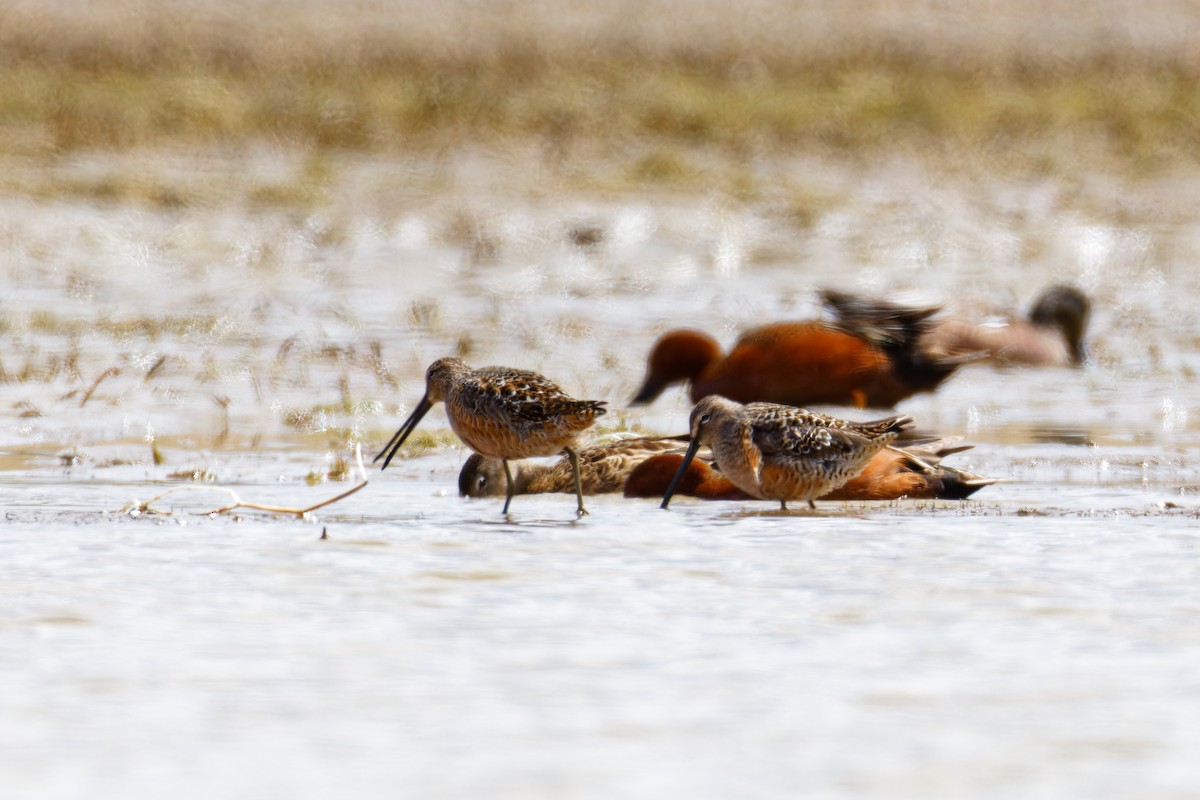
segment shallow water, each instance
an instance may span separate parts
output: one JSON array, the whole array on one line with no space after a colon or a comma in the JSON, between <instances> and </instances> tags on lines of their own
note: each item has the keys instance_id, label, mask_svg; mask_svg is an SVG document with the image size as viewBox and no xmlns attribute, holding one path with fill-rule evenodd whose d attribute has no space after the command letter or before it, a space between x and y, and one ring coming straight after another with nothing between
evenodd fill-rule
<instances>
[{"instance_id":1,"label":"shallow water","mask_svg":"<svg viewBox=\"0 0 1200 800\"><path fill-rule=\"evenodd\" d=\"M133 795L311 796L418 786L421 796L571 797L780 795L804 785L825 796L1188 796L1199 777L1192 754L1200 733L1196 583L1200 541L1193 516L1171 511L1091 517L1014 515L1010 505L1064 500L1038 488L1005 485L986 503L834 507L815 515L763 513L754 506L680 501L673 512L609 497L590 499L591 516L575 524L568 496L519 498L513 525L502 522L495 503L453 499L440 479L378 481L314 524L272 519L135 519L60 509L52 497L11 514L0 535L6 553L3 742L6 784L20 796L70 797L99 786ZM73 502L101 506L132 494L129 484L85 483ZM260 488L261 499L295 503L298 492ZM1146 504L1137 488L1124 501Z\"/></svg>"},{"instance_id":2,"label":"shallow water","mask_svg":"<svg viewBox=\"0 0 1200 800\"><path fill-rule=\"evenodd\" d=\"M348 200L312 217L194 210L162 213L11 201L0 207L4 336L0 596L0 774L13 797L312 797L349 793L453 797L859 796L864 797L1191 797L1200 781L1200 663L1198 414L1195 392L1199 233L1189 187L936 180L903 162L867 173L829 166L822 179L849 198L807 228L783 221L772 204L732 208L701 198L539 201L458 193L373 214ZM360 492L303 521L249 511L215 518L196 514L229 502L221 491L173 494L154 504L174 517L116 512L197 476L253 502L303 507L350 487L340 481L310 482L361 441L372 454L421 394L424 366L442 354L540 369L578 396L610 399L605 427L682 433L689 406L676 390L645 410L626 410L650 343L666 327L701 323L727 343L744 326L818 313L812 290L828 284L979 313L1025 304L1048 281L1076 280L1095 297L1091 364L1083 370L1018 371L969 366L938 392L900 405L924 427L977 445L948 462L1005 480L968 501L825 504L816 512L777 513L770 504L632 501L598 496L578 523L569 496L516 498L509 523L496 502L454 496L463 451L447 443L397 462ZM582 224L601 231L599 245L578 247L568 234ZM422 428L445 429L439 411Z\"/></svg>"}]
</instances>

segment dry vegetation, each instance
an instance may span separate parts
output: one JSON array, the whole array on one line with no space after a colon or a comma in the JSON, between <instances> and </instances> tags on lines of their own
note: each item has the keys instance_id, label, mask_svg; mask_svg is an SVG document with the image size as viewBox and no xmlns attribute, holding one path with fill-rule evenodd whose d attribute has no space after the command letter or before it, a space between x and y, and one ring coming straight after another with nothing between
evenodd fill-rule
<instances>
[{"instance_id":1,"label":"dry vegetation","mask_svg":"<svg viewBox=\"0 0 1200 800\"><path fill-rule=\"evenodd\" d=\"M1176 2L1134 8L1102 3L1080 16L1074 4L905 5L902 16L885 3L815 4L760 0L737 10L678 2L604 6L524 0L520 2L358 5L319 3L90 4L86 12L57 13L38 4L0 10L0 157L51 160L64 154L144 148L234 148L261 141L320 152L447 152L464 145L502 146L531 142L548 161L607 157L625 161L620 172L630 184L690 185L697 177L688 154L735 164L762 153L810 151L853 157L891 151L954 152L984 159L997 168L1049 170L1081 156L1121 171L1153 172L1200 160L1200 59L1186 41L1196 12ZM102 199L173 205L189 200L165 187L99 180L82 184L61 181L57 190ZM267 205L312 204L325 173L258 189L254 201ZM12 184L9 190L44 195L46 186Z\"/></svg>"},{"instance_id":2,"label":"dry vegetation","mask_svg":"<svg viewBox=\"0 0 1200 800\"><path fill-rule=\"evenodd\" d=\"M356 446L355 455L359 480L354 486L331 497L303 507L287 507L242 500L236 491L227 487L208 487L189 485L173 487L145 501L133 500L117 511L137 517L145 514L171 516L177 512L153 507L165 498L186 491L212 493L216 491L223 492L230 501L224 505L193 513L205 516L216 516L233 513L241 509L285 515L306 519L314 512L338 502L361 490L369 483L360 448ZM349 468L342 459L340 468L336 476L332 470L328 476L330 480L345 481L349 475ZM323 482L320 478L313 480L311 474L309 484ZM321 538L327 538L323 530Z\"/></svg>"}]
</instances>

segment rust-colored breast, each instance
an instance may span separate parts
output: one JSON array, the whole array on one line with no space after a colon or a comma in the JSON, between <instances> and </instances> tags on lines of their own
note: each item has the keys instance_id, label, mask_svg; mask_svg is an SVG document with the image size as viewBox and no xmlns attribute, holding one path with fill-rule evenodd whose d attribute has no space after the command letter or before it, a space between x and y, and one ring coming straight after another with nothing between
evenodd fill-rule
<instances>
[{"instance_id":1,"label":"rust-colored breast","mask_svg":"<svg viewBox=\"0 0 1200 800\"><path fill-rule=\"evenodd\" d=\"M754 403L739 407L735 421L722 423L713 436L712 446L716 463L736 486L762 499L810 500L831 491L858 473L871 457L893 440L899 430L912 422L908 417L893 417L868 423L856 423L788 406L769 403Z\"/></svg>"}]
</instances>

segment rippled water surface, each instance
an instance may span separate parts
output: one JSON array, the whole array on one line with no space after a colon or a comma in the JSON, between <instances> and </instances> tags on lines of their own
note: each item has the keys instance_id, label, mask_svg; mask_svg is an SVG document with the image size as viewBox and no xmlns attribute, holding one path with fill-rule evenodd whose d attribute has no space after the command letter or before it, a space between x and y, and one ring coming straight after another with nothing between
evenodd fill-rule
<instances>
[{"instance_id":1,"label":"rippled water surface","mask_svg":"<svg viewBox=\"0 0 1200 800\"><path fill-rule=\"evenodd\" d=\"M484 200L465 190L380 213L346 202L314 216L191 210L166 213L7 201L0 209L3 336L0 621L0 773L11 797L317 797L339 795L438 797L1193 797L1200 782L1200 547L1196 330L1200 239L1190 187L935 182L914 165L827 174L846 201L805 226L783 218L771 204L734 208L700 198ZM750 324L817 315L814 288L836 286L983 316L1022 306L1053 279L1080 283L1095 299L1090 365L1080 371L965 368L940 391L901 404L924 427L976 445L950 462L1004 480L963 503L824 504L815 512L777 513L771 504L631 501L597 496L577 523L570 497L518 497L507 523L497 501L458 499L455 480L463 457L437 411L422 425L433 437L362 490L304 520L247 510L215 517L196 514L230 502L222 486L251 502L304 508L351 486L328 476L360 441L371 455L421 395L424 366L441 355L540 369L577 396L610 400L603 428L682 433L689 404L674 390L647 409L626 410L653 339L669 326L704 325L726 343ZM194 479L211 491L172 493L153 504L171 516L118 511Z\"/></svg>"}]
</instances>

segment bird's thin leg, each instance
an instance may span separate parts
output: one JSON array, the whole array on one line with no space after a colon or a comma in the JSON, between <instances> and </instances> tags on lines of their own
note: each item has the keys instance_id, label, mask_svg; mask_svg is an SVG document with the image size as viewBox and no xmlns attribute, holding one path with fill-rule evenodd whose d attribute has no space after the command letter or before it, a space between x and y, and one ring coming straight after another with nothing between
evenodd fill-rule
<instances>
[{"instance_id":1,"label":"bird's thin leg","mask_svg":"<svg viewBox=\"0 0 1200 800\"><path fill-rule=\"evenodd\" d=\"M511 501L514 495L514 484L509 464L507 459L502 459L502 464L504 469L506 480L506 500L502 512L503 515L507 515Z\"/></svg>"},{"instance_id":2,"label":"bird's thin leg","mask_svg":"<svg viewBox=\"0 0 1200 800\"><path fill-rule=\"evenodd\" d=\"M781 510L787 510L786 500L781 500Z\"/></svg>"},{"instance_id":3,"label":"bird's thin leg","mask_svg":"<svg viewBox=\"0 0 1200 800\"><path fill-rule=\"evenodd\" d=\"M808 502L811 509L815 510L817 508L813 499L810 499Z\"/></svg>"},{"instance_id":4,"label":"bird's thin leg","mask_svg":"<svg viewBox=\"0 0 1200 800\"><path fill-rule=\"evenodd\" d=\"M581 473L579 459L578 455L572 447L564 448L572 467L574 486L577 498L577 517L581 517L588 514L583 504L583 498L581 480Z\"/></svg>"}]
</instances>

